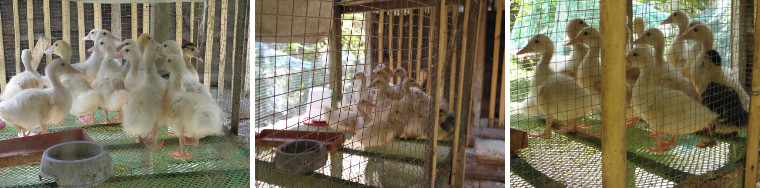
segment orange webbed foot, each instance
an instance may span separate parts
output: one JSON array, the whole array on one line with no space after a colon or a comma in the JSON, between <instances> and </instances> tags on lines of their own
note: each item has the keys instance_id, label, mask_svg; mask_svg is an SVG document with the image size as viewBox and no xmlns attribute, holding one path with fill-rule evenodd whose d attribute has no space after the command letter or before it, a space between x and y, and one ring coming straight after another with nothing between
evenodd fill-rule
<instances>
[{"instance_id":1,"label":"orange webbed foot","mask_svg":"<svg viewBox=\"0 0 760 188\"><path fill-rule=\"evenodd\" d=\"M534 132L528 133L529 136L534 137L544 138L548 138L552 137L552 133L549 131L548 133L546 132L532 131Z\"/></svg>"},{"instance_id":2,"label":"orange webbed foot","mask_svg":"<svg viewBox=\"0 0 760 188\"><path fill-rule=\"evenodd\" d=\"M185 161L191 157L192 155L193 154L189 153L183 151L179 150L174 152L169 152L172 157L180 160Z\"/></svg>"},{"instance_id":3,"label":"orange webbed foot","mask_svg":"<svg viewBox=\"0 0 760 188\"><path fill-rule=\"evenodd\" d=\"M700 148L704 148L713 147L717 145L715 141L701 141L700 144L696 145L696 147Z\"/></svg>"}]
</instances>

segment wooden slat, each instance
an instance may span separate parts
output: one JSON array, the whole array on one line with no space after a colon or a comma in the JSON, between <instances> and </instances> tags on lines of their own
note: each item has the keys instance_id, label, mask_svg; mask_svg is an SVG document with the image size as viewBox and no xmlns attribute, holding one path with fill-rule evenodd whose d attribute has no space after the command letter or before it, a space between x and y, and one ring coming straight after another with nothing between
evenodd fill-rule
<instances>
[{"instance_id":1,"label":"wooden slat","mask_svg":"<svg viewBox=\"0 0 760 188\"><path fill-rule=\"evenodd\" d=\"M412 70L413 65L412 56L412 52L413 30L412 26L414 25L413 22L413 18L414 18L413 14L413 10L407 10L409 19L408 26L408 32L407 36L408 45L407 50L406 50L408 54L407 67L407 77L413 78L412 75L413 72L418 71L413 69Z\"/></svg>"},{"instance_id":2,"label":"wooden slat","mask_svg":"<svg viewBox=\"0 0 760 188\"><path fill-rule=\"evenodd\" d=\"M131 33L131 37L133 40L137 40L138 36L138 8L137 3L132 3L131 6L130 11L131 9L131 23L130 27Z\"/></svg>"},{"instance_id":3,"label":"wooden slat","mask_svg":"<svg viewBox=\"0 0 760 188\"><path fill-rule=\"evenodd\" d=\"M71 40L71 29L70 24L71 26L70 12L71 14L70 5L70 0L63 0L62 3L62 31L63 40L69 42L70 44Z\"/></svg>"},{"instance_id":4,"label":"wooden slat","mask_svg":"<svg viewBox=\"0 0 760 188\"><path fill-rule=\"evenodd\" d=\"M398 46L397 53L397 59L398 57L397 64L398 67L403 67L403 61L402 52L403 46L402 42L404 39L404 34L403 30L404 26L404 10L399 10L399 15L398 27L398 31L397 48ZM402 80L398 80L399 84Z\"/></svg>"},{"instance_id":5,"label":"wooden slat","mask_svg":"<svg viewBox=\"0 0 760 188\"><path fill-rule=\"evenodd\" d=\"M6 80L7 72L6 74L5 63L5 53L4 55L5 50L0 50L0 88L2 92L5 92L5 87L7 83ZM0 37L0 49L5 49L4 47L4 43L3 38L5 37ZM0 36L6 36L1 32L4 31L2 27L3 23L0 23ZM0 21L2 21L2 14L0 14Z\"/></svg>"},{"instance_id":6,"label":"wooden slat","mask_svg":"<svg viewBox=\"0 0 760 188\"><path fill-rule=\"evenodd\" d=\"M182 31L183 31L182 27L183 23L182 6L182 2L176 2L175 5L175 15L176 23L175 36L176 34L175 41L176 41L181 44L182 44Z\"/></svg>"},{"instance_id":7,"label":"wooden slat","mask_svg":"<svg viewBox=\"0 0 760 188\"><path fill-rule=\"evenodd\" d=\"M20 57L21 49L20 25L20 21L19 17L20 17L19 11L19 7L18 0L13 0L12 4L13 8L13 15L19 15L19 16L13 16L14 24L14 42L15 54L14 52L15 57ZM15 58L15 73L17 73L21 72L21 66L20 58Z\"/></svg>"},{"instance_id":8,"label":"wooden slat","mask_svg":"<svg viewBox=\"0 0 760 188\"><path fill-rule=\"evenodd\" d=\"M142 21L143 28L142 32L145 33L150 33L150 4L148 3L143 3L143 23Z\"/></svg>"},{"instance_id":9,"label":"wooden slat","mask_svg":"<svg viewBox=\"0 0 760 188\"><path fill-rule=\"evenodd\" d=\"M79 38L77 40L79 44L78 47L80 63L86 60L85 46L85 42L82 40L85 36L85 34L89 31L85 31L84 14L84 3L80 2L77 2L77 12L78 36Z\"/></svg>"},{"instance_id":10,"label":"wooden slat","mask_svg":"<svg viewBox=\"0 0 760 188\"><path fill-rule=\"evenodd\" d=\"M439 94L443 91L442 76L443 70L443 66L445 62L447 43L447 26L446 28L447 21L446 17L447 11L445 4L446 0L441 0L436 8L437 18L433 20L438 29L437 44L438 50L435 74L436 85L431 87L435 89L433 93L435 97L434 107L440 106L442 99L442 95ZM435 162L437 159L437 142L430 142L426 149L425 178L425 182L429 187L433 188L435 184L436 172L437 172ZM432 130L428 134L428 138L438 138L439 126L432 126ZM434 110L433 118L433 122L440 122L439 114L440 114L439 110Z\"/></svg>"},{"instance_id":11,"label":"wooden slat","mask_svg":"<svg viewBox=\"0 0 760 188\"><path fill-rule=\"evenodd\" d=\"M464 8L464 16L462 26L462 39L460 44L461 48L460 53L460 61L458 64L459 68L457 79L458 77L456 89L450 89L452 90L456 90L456 106L454 109L456 110L455 117L455 122L453 140L454 142L452 150L452 161L457 161L459 156L458 150L463 149L458 147L460 142L459 138L461 123L462 115L461 110L462 110L464 82L465 64L467 60L466 55L469 33L468 26L469 22L471 5L470 0L466 0ZM455 177L461 175L457 173L464 173L463 169L453 169L452 176ZM453 185L456 185L456 182L452 182ZM453 167L457 167L456 165Z\"/></svg>"},{"instance_id":12,"label":"wooden slat","mask_svg":"<svg viewBox=\"0 0 760 188\"><path fill-rule=\"evenodd\" d=\"M331 97L331 107L336 110L338 101L342 101L342 89L343 85L342 82L342 55L341 51L342 47L342 7L334 7L333 16L332 14L333 22L331 25L330 32L328 39L328 51L329 55L328 64L330 89L332 90Z\"/></svg>"},{"instance_id":13,"label":"wooden slat","mask_svg":"<svg viewBox=\"0 0 760 188\"><path fill-rule=\"evenodd\" d=\"M112 4L111 5L111 31L112 35L121 39L123 39L122 37L121 18L121 9L120 4L114 4L116 3Z\"/></svg>"},{"instance_id":14,"label":"wooden slat","mask_svg":"<svg viewBox=\"0 0 760 188\"><path fill-rule=\"evenodd\" d=\"M211 64L213 57L214 51L213 53L214 40L215 12L215 1L208 1L208 12L206 20L207 20L206 25L206 46L205 44L206 51L204 55L205 57L204 62L204 84L210 91L211 79Z\"/></svg>"},{"instance_id":15,"label":"wooden slat","mask_svg":"<svg viewBox=\"0 0 760 188\"><path fill-rule=\"evenodd\" d=\"M417 38L417 58L416 65L415 69L417 74L416 76L418 79L422 77L421 72L423 72L419 69L421 69L422 54L423 30L424 22L423 24L424 11L423 9L419 9L418 16L418 21L417 25L418 29ZM422 85L422 82L417 84Z\"/></svg>"},{"instance_id":16,"label":"wooden slat","mask_svg":"<svg viewBox=\"0 0 760 188\"><path fill-rule=\"evenodd\" d=\"M602 90L601 95L602 123L602 185L605 187L624 187L626 184L626 151L625 147L626 139L626 133L624 104L625 98L625 65L621 63L609 63L601 66L601 82ZM605 34L600 37L601 45L601 62L620 62L624 59L625 53L625 48L621 48L620 44L625 44L627 32L625 26L626 8L626 4L619 1L600 1L600 32Z\"/></svg>"},{"instance_id":17,"label":"wooden slat","mask_svg":"<svg viewBox=\"0 0 760 188\"><path fill-rule=\"evenodd\" d=\"M93 3L93 7L94 13L93 17L94 19L94 28L96 28L103 29L102 20L102 4L100 3Z\"/></svg>"},{"instance_id":18,"label":"wooden slat","mask_svg":"<svg viewBox=\"0 0 760 188\"><path fill-rule=\"evenodd\" d=\"M197 41L194 36L195 32L195 15L196 17L195 8L195 3L192 3L191 1L190 6L191 4L190 13L190 22L189 20L190 28L190 39L188 40L198 45L197 42ZM192 60L193 59L189 60L192 61ZM197 65L196 68L197 70ZM179 40L178 42L180 42Z\"/></svg>"},{"instance_id":19,"label":"wooden slat","mask_svg":"<svg viewBox=\"0 0 760 188\"><path fill-rule=\"evenodd\" d=\"M28 43L29 49L33 48L35 39L34 36L34 23L33 25L34 19L34 8L33 1L27 1L27 27Z\"/></svg>"},{"instance_id":20,"label":"wooden slat","mask_svg":"<svg viewBox=\"0 0 760 188\"><path fill-rule=\"evenodd\" d=\"M228 0L221 0L221 15L220 32L220 49L218 77L218 84L217 88L218 94L217 98L221 99L223 96L225 81L224 77L225 69L226 46L227 36L227 25L228 5Z\"/></svg>"},{"instance_id":21,"label":"wooden slat","mask_svg":"<svg viewBox=\"0 0 760 188\"><path fill-rule=\"evenodd\" d=\"M438 50L433 48L433 40L435 40L435 38L433 38L435 31L433 26L434 26L433 22L435 21L434 18L436 16L433 8L429 8L428 7L427 12L429 16L428 21L428 28L429 26L428 35L427 62L426 77L428 77L426 80L426 87L428 91L428 92L432 93L434 91L434 87L432 85L432 79L435 79L430 77L433 73L432 66L433 55L432 51L436 50Z\"/></svg>"},{"instance_id":22,"label":"wooden slat","mask_svg":"<svg viewBox=\"0 0 760 188\"><path fill-rule=\"evenodd\" d=\"M384 35L384 27L385 23L384 16L386 13L385 11L381 11L379 12L378 29L378 58L377 65L382 64L383 62L383 48L384 50L383 42L385 38Z\"/></svg>"},{"instance_id":23,"label":"wooden slat","mask_svg":"<svg viewBox=\"0 0 760 188\"><path fill-rule=\"evenodd\" d=\"M233 37L233 44L232 49L234 55L234 51L240 51L240 56L233 56L233 63L232 68L233 72L232 77L232 101L231 130L232 134L238 135L238 126L240 118L241 101L245 86L241 85L243 82L244 70L246 70L247 65L245 62L244 55L246 51L246 45L242 45L247 37L245 30L249 27L245 25L248 20L246 14L249 10L249 1L241 1L235 0L236 13L234 19L235 24L235 29ZM238 14L237 8L241 6L244 10L242 14ZM238 46L234 45L235 43L242 44Z\"/></svg>"},{"instance_id":24,"label":"wooden slat","mask_svg":"<svg viewBox=\"0 0 760 188\"><path fill-rule=\"evenodd\" d=\"M48 0L43 0L43 13L44 17L43 21L44 25L44 33L46 38L51 39L51 32L50 9L50 1ZM46 63L50 63L51 60L52 62L52 54L47 54L46 57Z\"/></svg>"},{"instance_id":25,"label":"wooden slat","mask_svg":"<svg viewBox=\"0 0 760 188\"><path fill-rule=\"evenodd\" d=\"M394 63L393 42L393 37L394 31L393 33L393 28L395 13L394 11L388 11L389 26L388 27L389 34L388 41L388 49L389 59L388 66L392 72L393 69L394 71ZM393 78L389 78L389 82L393 83Z\"/></svg>"},{"instance_id":26,"label":"wooden slat","mask_svg":"<svg viewBox=\"0 0 760 188\"><path fill-rule=\"evenodd\" d=\"M448 103L449 101L449 107L454 107L455 103L456 89L457 78L456 74L457 68L457 64L456 62L458 61L457 57L458 53L456 52L460 51L456 48L453 48L453 51L451 61L451 65L449 66L450 70L449 83L450 81L449 90L449 98ZM455 30L453 31L457 31L456 26L457 26L459 22L458 17L460 16L455 15L459 12L457 11L451 13L455 16L453 16L453 21ZM457 33L453 33L451 37L453 41L451 45L456 46L459 42L455 38L457 35ZM452 9L454 10L458 9L458 6L456 9Z\"/></svg>"},{"instance_id":27,"label":"wooden slat","mask_svg":"<svg viewBox=\"0 0 760 188\"><path fill-rule=\"evenodd\" d=\"M232 70L234 75L236 72L235 67L236 69L238 63L245 63L243 62L239 62L236 56L237 55L244 56L244 54L237 54L237 40L238 21L234 20L233 21L233 34L232 47L231 64ZM235 4L233 16L236 18L240 17L239 16L239 0L234 0L234 4ZM236 87L236 80L233 75L232 81L231 83L232 87ZM242 72L243 75L240 76L246 75L243 73Z\"/></svg>"},{"instance_id":28,"label":"wooden slat","mask_svg":"<svg viewBox=\"0 0 760 188\"><path fill-rule=\"evenodd\" d=\"M496 102L496 93L499 87L497 87L499 71L499 65L503 64L499 60L500 54L501 30L501 25L502 15L504 4L503 0L497 0L496 24L494 38L494 46L492 67L491 90L490 94L489 115L488 117L489 119L488 127L493 129L495 121ZM501 99L502 103L506 102L502 97ZM502 82L501 89L503 89L504 83Z\"/></svg>"},{"instance_id":29,"label":"wooden slat","mask_svg":"<svg viewBox=\"0 0 760 188\"><path fill-rule=\"evenodd\" d=\"M758 151L760 148L759 141L760 143L760 115L757 113L760 112L760 77L756 76L760 74L760 66L752 66L752 81L751 86L750 115L747 137L747 151ZM754 187L757 181L758 167L758 152L747 152L746 156L744 184L744 187ZM754 36L753 59L753 64L756 65L760 64L760 38L757 33L760 33L760 23L756 18L754 21L754 30L755 36ZM755 6L755 13L756 15L759 8L757 6L760 0L754 0Z\"/></svg>"}]
</instances>

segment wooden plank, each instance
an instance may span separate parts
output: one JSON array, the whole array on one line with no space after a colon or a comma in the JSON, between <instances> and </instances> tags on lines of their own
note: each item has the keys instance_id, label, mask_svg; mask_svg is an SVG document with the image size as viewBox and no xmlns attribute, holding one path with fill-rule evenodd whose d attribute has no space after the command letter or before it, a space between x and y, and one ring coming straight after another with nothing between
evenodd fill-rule
<instances>
[{"instance_id":1,"label":"wooden plank","mask_svg":"<svg viewBox=\"0 0 760 188\"><path fill-rule=\"evenodd\" d=\"M462 53L460 57L459 67L459 71L457 76L454 77L458 78L456 87L449 90L456 90L455 116L455 120L454 133L453 140L454 142L452 150L452 161L456 162L460 156L458 156L459 152L458 151L464 148L458 147L460 143L459 137L461 124L462 114L462 98L464 86L464 67L466 59L467 45L469 33L468 26L469 22L471 5L470 0L466 0L464 8L464 16L462 24L462 30L461 49L460 53ZM457 185L461 185L461 181L457 182L458 177L463 177L464 169L457 169L458 165L452 165L452 185L456 187Z\"/></svg>"},{"instance_id":2,"label":"wooden plank","mask_svg":"<svg viewBox=\"0 0 760 188\"><path fill-rule=\"evenodd\" d=\"M102 20L102 4L100 3L93 3L93 8L94 14L93 12L94 24L94 28L98 28L103 29Z\"/></svg>"},{"instance_id":3,"label":"wooden plank","mask_svg":"<svg viewBox=\"0 0 760 188\"><path fill-rule=\"evenodd\" d=\"M148 3L143 3L143 23L142 21L143 28L142 32L145 33L149 33L150 25L150 4Z\"/></svg>"},{"instance_id":4,"label":"wooden plank","mask_svg":"<svg viewBox=\"0 0 760 188\"><path fill-rule=\"evenodd\" d=\"M383 54L383 48L384 50L383 42L385 39L384 32L384 28L383 28L385 24L384 15L388 13L384 11L380 11L379 13L378 30L378 61L376 65L382 64L384 55Z\"/></svg>"},{"instance_id":5,"label":"wooden plank","mask_svg":"<svg viewBox=\"0 0 760 188\"><path fill-rule=\"evenodd\" d=\"M79 44L78 47L80 63L86 60L85 45L85 41L81 40L85 37L85 33L86 33L90 31L85 31L84 14L84 3L80 2L77 2L77 16L78 22L77 20L78 28L78 38L77 40Z\"/></svg>"},{"instance_id":6,"label":"wooden plank","mask_svg":"<svg viewBox=\"0 0 760 188\"><path fill-rule=\"evenodd\" d=\"M63 29L62 30L62 36L64 41L71 42L71 27L70 29L71 21L70 17L71 12L70 7L70 0L63 0L62 3L62 24Z\"/></svg>"},{"instance_id":7,"label":"wooden plank","mask_svg":"<svg viewBox=\"0 0 760 188\"><path fill-rule=\"evenodd\" d=\"M475 152L475 158L479 163L486 164L502 166L506 165L505 160L505 155L506 141L504 140L491 139L479 138L475 138L474 148Z\"/></svg>"},{"instance_id":8,"label":"wooden plank","mask_svg":"<svg viewBox=\"0 0 760 188\"><path fill-rule=\"evenodd\" d=\"M6 74L5 63L5 50L0 50L0 88L3 92L5 91L5 87L7 83L6 80L7 72ZM4 42L3 38L5 37L0 37L0 49L5 49L4 46ZM2 25L4 24L0 23L0 32L0 36L5 36L2 32L3 30ZM2 14L0 14L0 22L4 19L2 19Z\"/></svg>"},{"instance_id":9,"label":"wooden plank","mask_svg":"<svg viewBox=\"0 0 760 188\"><path fill-rule=\"evenodd\" d=\"M388 11L389 26L388 27L389 34L388 45L388 51L389 59L388 66L392 72L394 69L394 63L393 42L394 31L393 28L394 23L395 13L394 11ZM394 78L389 78L388 82L395 83L393 82Z\"/></svg>"},{"instance_id":10,"label":"wooden plank","mask_svg":"<svg viewBox=\"0 0 760 188\"><path fill-rule=\"evenodd\" d=\"M18 0L14 0L12 1L13 11L13 15L19 15L19 16L13 16L14 26L14 44L15 54L14 52L15 57L20 57L21 49L20 25L20 21L19 17L20 17L19 11L19 7ZM15 58L15 73L20 73L22 64L21 66L20 58ZM2 92L3 90L4 92L4 86L3 88Z\"/></svg>"},{"instance_id":11,"label":"wooden plank","mask_svg":"<svg viewBox=\"0 0 760 188\"><path fill-rule=\"evenodd\" d=\"M243 70L247 70L247 64L244 59L247 52L247 45L243 45L248 37L245 31L250 28L246 25L248 22L248 13L250 9L249 5L249 1L241 0L243 1L235 0L235 29L233 37L233 54L236 51L240 51L238 56L233 55L232 73L232 100L231 131L232 134L239 135L238 133L241 107L242 96L245 86L242 85L244 81L243 78L246 75ZM242 7L243 11L238 13L238 7ZM242 45L234 45L236 43Z\"/></svg>"},{"instance_id":12,"label":"wooden plank","mask_svg":"<svg viewBox=\"0 0 760 188\"><path fill-rule=\"evenodd\" d=\"M499 58L500 58L501 26L501 22L503 13L504 1L502 0L496 0L497 2L496 22L494 38L494 46L492 67L491 90L490 94L489 115L489 120L488 127L490 128L494 127L496 119L495 113L496 109L496 92L499 88L497 84L498 82L499 65L502 64ZM501 99L502 103L506 102L503 97Z\"/></svg>"},{"instance_id":13,"label":"wooden plank","mask_svg":"<svg viewBox=\"0 0 760 188\"><path fill-rule=\"evenodd\" d=\"M403 37L404 35L404 29L403 31L404 25L404 10L400 10L399 12L398 31L397 45L398 47L397 52L397 56L398 60L397 63L397 67L403 67L403 60L402 53L403 45L402 43L404 39ZM402 80L398 80L399 84Z\"/></svg>"},{"instance_id":14,"label":"wooden plank","mask_svg":"<svg viewBox=\"0 0 760 188\"><path fill-rule=\"evenodd\" d=\"M181 44L183 39L182 34L183 29L182 28L183 21L182 8L182 2L176 2L175 5L175 15L176 23L175 21L176 26L175 33L175 41L176 41ZM237 15L237 2L235 6L236 10L235 15ZM234 53L233 51L233 55L234 57Z\"/></svg>"},{"instance_id":15,"label":"wooden plank","mask_svg":"<svg viewBox=\"0 0 760 188\"><path fill-rule=\"evenodd\" d=\"M446 28L447 21L446 17L447 11L445 4L446 0L441 0L436 7L436 12L437 16L432 20L435 24L434 28L438 28L437 45L438 48L435 77L436 85L431 87L435 89L433 93L435 97L434 107L440 106L442 99L442 95L439 94L443 91L442 77L443 69L443 65L445 62L447 43L447 26ZM435 186L434 184L436 176L436 168L435 161L437 161L437 142L430 142L426 149L425 178L425 183L432 188ZM432 126L432 130L428 134L428 138L438 138L439 126ZM438 110L434 110L432 122L439 122L440 118L439 117L440 113Z\"/></svg>"},{"instance_id":16,"label":"wooden plank","mask_svg":"<svg viewBox=\"0 0 760 188\"><path fill-rule=\"evenodd\" d=\"M451 63L449 67L450 71L449 80L450 85L449 86L449 94L448 92L449 98L449 107L453 107L455 105L456 85L457 73L456 75L457 65L457 55L458 49L454 48L454 50L452 54ZM455 27L455 29L458 24L458 17L460 17L455 14L459 11L451 13L455 15L453 17L453 22ZM458 40L454 40L454 37L457 37L456 33L455 32L453 36L452 34L453 46L457 46ZM457 32L457 29L453 30Z\"/></svg>"},{"instance_id":17,"label":"wooden plank","mask_svg":"<svg viewBox=\"0 0 760 188\"><path fill-rule=\"evenodd\" d=\"M334 22L331 24L330 35L328 39L329 62L328 63L330 89L332 90L331 97L331 105L333 109L337 109L337 103L342 100L342 87L343 89L342 80L342 52L341 54L342 46L342 8L338 6L334 7L334 11L332 17Z\"/></svg>"},{"instance_id":18,"label":"wooden plank","mask_svg":"<svg viewBox=\"0 0 760 188\"><path fill-rule=\"evenodd\" d=\"M26 5L27 15L27 29L28 45L30 49L33 48L35 39L34 36L34 23L33 25L34 19L34 8L33 1L27 1L27 7Z\"/></svg>"},{"instance_id":19,"label":"wooden plank","mask_svg":"<svg viewBox=\"0 0 760 188\"><path fill-rule=\"evenodd\" d=\"M50 10L50 0L43 0L43 12L44 20L43 18L44 28L44 33L46 38L51 39L51 31ZM52 54L47 54L46 57L46 63L50 63L52 60Z\"/></svg>"},{"instance_id":20,"label":"wooden plank","mask_svg":"<svg viewBox=\"0 0 760 188\"><path fill-rule=\"evenodd\" d=\"M122 37L121 18L121 9L120 4L113 3L115 4L111 4L111 31L112 35L118 38L123 39Z\"/></svg>"},{"instance_id":21,"label":"wooden plank","mask_svg":"<svg viewBox=\"0 0 760 188\"><path fill-rule=\"evenodd\" d=\"M195 3L190 3L191 6L190 11L190 22L189 20L190 28L190 41L196 44L197 46L197 41L194 36L195 32L195 20L196 14L195 7ZM197 65L196 68L197 70ZM191 61L193 61L192 59Z\"/></svg>"},{"instance_id":22,"label":"wooden plank","mask_svg":"<svg viewBox=\"0 0 760 188\"><path fill-rule=\"evenodd\" d=\"M747 137L747 151L756 151L754 152L747 152L746 159L744 181L744 187L754 187L757 181L758 169L758 149L760 149L760 115L757 113L760 112L760 77L756 76L752 76L750 108L750 116ZM753 58L753 65L760 65L760 38L757 34L760 30L760 23L756 18L754 21L754 32L756 33L754 37ZM752 75L760 75L760 66L752 66ZM755 14L760 9L756 6L760 4L760 0L755 0Z\"/></svg>"},{"instance_id":23,"label":"wooden plank","mask_svg":"<svg viewBox=\"0 0 760 188\"><path fill-rule=\"evenodd\" d=\"M413 34L413 30L412 26L414 25L413 18L414 18L413 14L413 10L407 10L409 19L408 26L408 32L407 36L408 46L406 50L407 52L408 57L407 64L407 77L411 78L415 78L413 77L412 77L412 73L417 71L419 70L412 69L413 65L412 56L413 52L412 54L413 46L412 48Z\"/></svg>"},{"instance_id":24,"label":"wooden plank","mask_svg":"<svg viewBox=\"0 0 760 188\"><path fill-rule=\"evenodd\" d=\"M609 63L601 66L602 77L601 108L603 112L602 117L602 185L605 187L624 187L626 183L625 175L626 169L625 125L624 127L625 117L624 105L625 97L625 65L621 63ZM623 60L625 55L625 48L620 48L620 44L626 44L627 33L625 24L626 10L626 3L607 1L601 1L601 22L600 20L601 30L600 32L605 34L601 36L601 62L619 62Z\"/></svg>"},{"instance_id":25,"label":"wooden plank","mask_svg":"<svg viewBox=\"0 0 760 188\"><path fill-rule=\"evenodd\" d=\"M466 178L471 179L489 180L498 181L505 181L505 172L504 165L492 165L480 163L477 162L477 158L476 151L470 150L468 149L466 152L466 160L467 164L465 166L465 174Z\"/></svg>"},{"instance_id":26,"label":"wooden plank","mask_svg":"<svg viewBox=\"0 0 760 188\"><path fill-rule=\"evenodd\" d=\"M424 24L423 20L424 14L424 10L419 8L418 13L418 17L417 30L418 28L417 37L417 55L416 68L415 68L417 75L415 76L419 79L422 78L422 72L421 68L422 60L422 50L423 44L422 46L423 40L423 28ZM423 83L418 82L419 85L423 85Z\"/></svg>"},{"instance_id":27,"label":"wooden plank","mask_svg":"<svg viewBox=\"0 0 760 188\"><path fill-rule=\"evenodd\" d=\"M131 6L130 11L131 9L131 26L130 24L131 35L133 40L137 40L138 36L138 12L138 8L137 3L132 3Z\"/></svg>"},{"instance_id":28,"label":"wooden plank","mask_svg":"<svg viewBox=\"0 0 760 188\"><path fill-rule=\"evenodd\" d=\"M225 75L224 77L225 69L226 46L227 38L227 26L228 4L228 0L221 0L221 20L220 27L221 25L220 32L220 40L219 38L220 45L220 49L218 77L218 81L217 92L218 90L217 98L220 99L225 95L223 95L225 83Z\"/></svg>"},{"instance_id":29,"label":"wooden plank","mask_svg":"<svg viewBox=\"0 0 760 188\"><path fill-rule=\"evenodd\" d=\"M213 59L213 53L214 39L215 13L215 1L207 1L208 9L208 13L206 19L206 43L205 45L206 51L204 55L204 70L204 84L206 88L210 90L211 82L211 63Z\"/></svg>"},{"instance_id":30,"label":"wooden plank","mask_svg":"<svg viewBox=\"0 0 760 188\"><path fill-rule=\"evenodd\" d=\"M428 32L427 61L427 68L425 73L425 77L427 77L426 81L426 85L427 91L432 93L434 90L433 91L432 80L434 78L429 78L433 70L432 69L432 61L433 57L432 52L438 49L433 49L433 42L434 38L433 37L435 32L433 25L434 19L432 19L436 16L433 8L428 8L427 10L429 15L428 22L429 29Z\"/></svg>"},{"instance_id":31,"label":"wooden plank","mask_svg":"<svg viewBox=\"0 0 760 188\"><path fill-rule=\"evenodd\" d=\"M245 62L240 62L236 60L236 55L239 55L244 56L244 54L237 54L236 48L237 42L238 39L234 37L237 37L238 27L238 21L234 20L233 21L233 28L232 53L232 60L231 65L233 70L233 74L235 73L236 63L243 63ZM236 19L239 15L239 5L238 0L234 0L235 7L234 8L234 13L233 15ZM233 76L231 85L234 87L236 83L235 84L235 79ZM244 26L239 26L242 27ZM247 74L242 74L245 75Z\"/></svg>"}]
</instances>

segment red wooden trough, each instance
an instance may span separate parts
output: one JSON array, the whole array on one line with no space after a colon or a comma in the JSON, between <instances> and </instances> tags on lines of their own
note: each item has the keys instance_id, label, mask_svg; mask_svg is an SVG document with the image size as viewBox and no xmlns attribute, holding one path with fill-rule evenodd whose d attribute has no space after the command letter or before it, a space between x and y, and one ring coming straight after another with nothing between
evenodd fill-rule
<instances>
[{"instance_id":1,"label":"red wooden trough","mask_svg":"<svg viewBox=\"0 0 760 188\"><path fill-rule=\"evenodd\" d=\"M11 139L5 140L0 140L0 169L9 167L32 164L39 163L44 150L57 144L73 141L93 141L82 128L51 133Z\"/></svg>"},{"instance_id":2,"label":"red wooden trough","mask_svg":"<svg viewBox=\"0 0 760 188\"><path fill-rule=\"evenodd\" d=\"M287 142L297 140L303 140L305 139L314 140L323 144L328 151L334 151L338 148L341 147L345 140L345 137L343 133L335 132L324 132L306 131L284 130L265 129L255 136L255 147L277 147Z\"/></svg>"}]
</instances>

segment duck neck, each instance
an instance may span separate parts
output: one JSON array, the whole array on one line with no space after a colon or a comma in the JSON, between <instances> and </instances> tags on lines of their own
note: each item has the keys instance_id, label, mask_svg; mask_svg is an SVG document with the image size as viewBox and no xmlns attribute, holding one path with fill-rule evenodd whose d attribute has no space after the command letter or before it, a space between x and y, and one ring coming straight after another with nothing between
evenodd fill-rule
<instances>
[{"instance_id":1,"label":"duck neck","mask_svg":"<svg viewBox=\"0 0 760 188\"><path fill-rule=\"evenodd\" d=\"M679 31L678 32L679 35L686 33L689 30L688 25L688 21L682 21L675 25L677 26Z\"/></svg>"},{"instance_id":2,"label":"duck neck","mask_svg":"<svg viewBox=\"0 0 760 188\"><path fill-rule=\"evenodd\" d=\"M67 88L63 86L58 76L60 76L58 74L52 71L48 71L47 70L46 75L48 75L53 90L56 95L65 95L69 94Z\"/></svg>"},{"instance_id":3,"label":"duck neck","mask_svg":"<svg viewBox=\"0 0 760 188\"><path fill-rule=\"evenodd\" d=\"M130 67L128 74L135 75L137 74L141 63L139 59L134 59L136 60L128 60L130 63Z\"/></svg>"},{"instance_id":4,"label":"duck neck","mask_svg":"<svg viewBox=\"0 0 760 188\"><path fill-rule=\"evenodd\" d=\"M184 74L180 71L175 71L170 73L170 82L172 89L173 89L179 92L183 92L184 90L182 82L182 74Z\"/></svg>"},{"instance_id":5,"label":"duck neck","mask_svg":"<svg viewBox=\"0 0 760 188\"><path fill-rule=\"evenodd\" d=\"M706 40L696 41L702 45L702 50L703 52L714 49L713 48L713 37L708 37L708 39Z\"/></svg>"},{"instance_id":6,"label":"duck neck","mask_svg":"<svg viewBox=\"0 0 760 188\"><path fill-rule=\"evenodd\" d=\"M655 50L655 55L656 63L660 64L664 63L664 44L660 43L661 44L655 44L657 45L653 46Z\"/></svg>"},{"instance_id":7,"label":"duck neck","mask_svg":"<svg viewBox=\"0 0 760 188\"><path fill-rule=\"evenodd\" d=\"M585 57L586 58L598 58L600 53L600 49L599 45L595 43L592 43L588 45L588 51Z\"/></svg>"}]
</instances>

